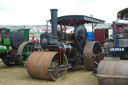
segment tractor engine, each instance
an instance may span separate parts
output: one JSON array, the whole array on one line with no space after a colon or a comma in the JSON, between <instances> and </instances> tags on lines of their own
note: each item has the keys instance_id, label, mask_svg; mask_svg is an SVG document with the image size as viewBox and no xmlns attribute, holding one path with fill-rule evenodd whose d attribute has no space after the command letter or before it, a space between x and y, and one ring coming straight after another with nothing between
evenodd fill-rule
<instances>
[{"instance_id":1,"label":"tractor engine","mask_svg":"<svg viewBox=\"0 0 128 85\"><path fill-rule=\"evenodd\" d=\"M13 29L1 28L0 31L0 58L1 58L3 63L8 66L10 66L18 64L22 65L25 64L26 60L27 61L26 57L27 59L29 55L27 56L22 54L24 49L26 50L26 45L27 47L28 45L27 49L28 48L33 47L33 43L26 42L29 41L29 29L22 29L16 30L18 29ZM28 52L33 49L31 48L32 49L28 50ZM24 55L24 59L23 57ZM25 51L24 52L25 54Z\"/></svg>"},{"instance_id":2,"label":"tractor engine","mask_svg":"<svg viewBox=\"0 0 128 85\"><path fill-rule=\"evenodd\" d=\"M51 19L52 29L52 33L47 33L49 32L43 33L40 35L40 40L42 48L50 49L51 50L55 50L52 48L59 48L57 49L61 50L61 52L66 54L67 57L69 62L73 62L70 64L74 65L73 64L75 65L75 60L76 60L75 56L77 55L79 57L76 57L80 59L79 60L81 63L78 64L84 64L83 61L83 54L84 46L86 42L87 38L87 34L86 29L83 25L76 26L75 28L76 28L74 33L66 33L65 31L61 30L57 31L57 23L54 22L57 22L57 11L58 10L54 9L52 10L51 11ZM60 29L62 29L61 27ZM58 47L55 47L56 46ZM75 53L77 54L74 54Z\"/></svg>"},{"instance_id":3,"label":"tractor engine","mask_svg":"<svg viewBox=\"0 0 128 85\"><path fill-rule=\"evenodd\" d=\"M128 67L128 19L127 21L128 15L128 8L126 8L122 10L117 13L118 17L117 15L118 19L117 18L116 22L113 22L113 38L114 38L113 40L114 44L113 42L113 47L109 48L109 51L106 53L111 57L115 57L117 58L113 58L111 59L112 58L102 60L99 64L97 70L97 72L96 77L97 75L99 85L127 85L128 83L128 73L127 69L128 71L127 65Z\"/></svg>"},{"instance_id":4,"label":"tractor engine","mask_svg":"<svg viewBox=\"0 0 128 85\"><path fill-rule=\"evenodd\" d=\"M104 22L104 21L97 19L81 15L70 15L59 17L57 17L57 9L51 9L51 18L49 21L51 22L52 32L52 33L45 32L40 35L41 49L37 48L37 51L34 51L29 57L27 63L27 70L30 76L35 77L33 78L52 80L58 80L62 79L68 69L72 67L85 65L86 69L90 71L94 70L95 69L95 65L99 65L98 64L102 58L98 56L102 51L101 47L99 43L100 42L89 42L87 39L87 34L86 30L84 26L85 23L95 23ZM71 31L73 32L67 32L67 29L70 27L75 28Z\"/></svg>"}]
</instances>

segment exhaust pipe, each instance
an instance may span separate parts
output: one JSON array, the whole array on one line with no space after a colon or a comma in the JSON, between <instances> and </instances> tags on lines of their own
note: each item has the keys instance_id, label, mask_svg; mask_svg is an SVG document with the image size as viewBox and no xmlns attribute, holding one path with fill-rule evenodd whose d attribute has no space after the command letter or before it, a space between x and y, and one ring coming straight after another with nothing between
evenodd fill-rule
<instances>
[{"instance_id":1,"label":"exhaust pipe","mask_svg":"<svg viewBox=\"0 0 128 85\"><path fill-rule=\"evenodd\" d=\"M54 39L58 39L57 32L57 13L58 9L51 9L51 24L53 37Z\"/></svg>"},{"instance_id":2,"label":"exhaust pipe","mask_svg":"<svg viewBox=\"0 0 128 85\"><path fill-rule=\"evenodd\" d=\"M116 23L117 22L113 21L113 33L114 37L116 33Z\"/></svg>"}]
</instances>

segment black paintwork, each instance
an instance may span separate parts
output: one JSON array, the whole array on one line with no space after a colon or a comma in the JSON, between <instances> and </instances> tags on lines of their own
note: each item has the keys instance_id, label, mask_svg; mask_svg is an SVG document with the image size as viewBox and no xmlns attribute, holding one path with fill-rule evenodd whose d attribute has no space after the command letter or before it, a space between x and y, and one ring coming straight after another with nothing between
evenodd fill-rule
<instances>
[{"instance_id":1,"label":"black paintwork","mask_svg":"<svg viewBox=\"0 0 128 85\"><path fill-rule=\"evenodd\" d=\"M58 24L61 25L71 26L75 26L84 25L86 23L103 23L106 21L98 19L91 17L83 15L68 15L66 16L62 16L57 18Z\"/></svg>"},{"instance_id":2,"label":"black paintwork","mask_svg":"<svg viewBox=\"0 0 128 85\"><path fill-rule=\"evenodd\" d=\"M52 11L51 9L51 21L50 19L52 26L52 33L43 33L40 35L40 39L41 45L43 50L47 49L51 51L58 51L59 54L61 58L60 58L62 62L63 54L64 55L65 53L67 57L69 62L73 66L79 63L79 65L82 64L82 65L84 64L83 61L83 50L87 40L86 41L87 37L87 34L86 29L83 25L86 23L104 23L104 21L99 19L94 18L83 15L71 15L59 17L57 19L57 9L53 9ZM65 33L67 32L62 30L62 24L66 30L66 26L73 26L75 29L75 31L73 35L71 34L72 35ZM57 31L57 24L61 25L60 26L60 31ZM70 43L66 43L66 41L70 41Z\"/></svg>"}]
</instances>

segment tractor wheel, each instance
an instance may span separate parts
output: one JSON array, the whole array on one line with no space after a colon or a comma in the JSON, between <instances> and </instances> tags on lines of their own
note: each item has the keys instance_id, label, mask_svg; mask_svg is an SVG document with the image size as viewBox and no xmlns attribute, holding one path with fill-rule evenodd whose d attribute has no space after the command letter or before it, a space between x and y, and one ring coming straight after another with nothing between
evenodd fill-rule
<instances>
[{"instance_id":1,"label":"tractor wheel","mask_svg":"<svg viewBox=\"0 0 128 85\"><path fill-rule=\"evenodd\" d=\"M28 59L27 64L27 70L30 76L34 78L41 79L52 80L56 81L62 79L66 73L67 71L67 69L61 69L61 65L62 66L68 65L68 61L66 55L64 55L63 60L63 64L62 62L60 66L59 63L59 57L60 57L57 52L55 52L51 51L53 52L48 51L50 52L46 51L48 52L36 51L32 53ZM60 67L60 69L57 68Z\"/></svg>"},{"instance_id":2,"label":"tractor wheel","mask_svg":"<svg viewBox=\"0 0 128 85\"><path fill-rule=\"evenodd\" d=\"M26 64L29 56L33 51L34 49L34 44L30 42L24 42L18 47L17 54L18 58L18 62L21 66L22 65Z\"/></svg>"},{"instance_id":3,"label":"tractor wheel","mask_svg":"<svg viewBox=\"0 0 128 85\"><path fill-rule=\"evenodd\" d=\"M99 63L103 58L103 57L98 55L101 53L102 53L102 49L100 44L98 43L100 42L95 42L97 41L93 42L87 42L84 48L84 53L83 51L84 57L85 68L89 71L91 71L95 69L95 67L97 67Z\"/></svg>"}]
</instances>

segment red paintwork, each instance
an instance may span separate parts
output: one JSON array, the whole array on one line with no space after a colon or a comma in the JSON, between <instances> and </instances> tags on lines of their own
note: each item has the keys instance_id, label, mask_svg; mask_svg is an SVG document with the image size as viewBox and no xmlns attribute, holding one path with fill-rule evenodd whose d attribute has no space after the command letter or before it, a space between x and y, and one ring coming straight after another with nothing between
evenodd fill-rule
<instances>
[{"instance_id":1,"label":"red paintwork","mask_svg":"<svg viewBox=\"0 0 128 85\"><path fill-rule=\"evenodd\" d=\"M103 29L95 29L94 33L95 41L99 41L100 43L104 43L105 41L105 30Z\"/></svg>"}]
</instances>

